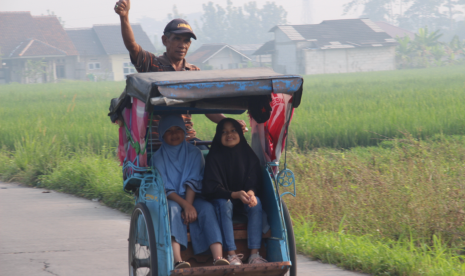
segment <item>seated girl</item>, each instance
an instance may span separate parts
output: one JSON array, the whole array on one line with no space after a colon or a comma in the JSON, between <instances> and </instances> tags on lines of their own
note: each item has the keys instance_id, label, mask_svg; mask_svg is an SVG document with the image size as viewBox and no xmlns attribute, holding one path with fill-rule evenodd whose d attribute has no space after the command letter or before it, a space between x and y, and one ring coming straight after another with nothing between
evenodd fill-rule
<instances>
[{"instance_id":1,"label":"seated girl","mask_svg":"<svg viewBox=\"0 0 465 276\"><path fill-rule=\"evenodd\" d=\"M204 163L203 155L200 150L185 140L186 133L185 124L181 116L170 115L160 119L158 129L162 145L152 158L152 165L158 169L164 182L168 202L175 269L191 267L189 263L182 260L180 251L186 249L188 244L187 235L187 225L189 224L191 238L194 254L204 253L209 247L213 255L214 265L229 265L229 262L222 258L222 237L213 206L207 201L195 195L201 192Z\"/></svg>"},{"instance_id":2,"label":"seated girl","mask_svg":"<svg viewBox=\"0 0 465 276\"><path fill-rule=\"evenodd\" d=\"M243 254L236 254L236 246L234 240L234 235L232 218L233 214L244 214L248 216L248 224L247 228L248 238L248 247L251 251L248 264L264 263L268 262L259 255L262 237L262 206L258 196L262 186L262 173L259 160L247 142L243 134L241 125L235 119L227 118L218 123L210 151L207 157L203 182L202 194L213 203L216 209L219 223L223 234L223 245L228 254L228 260L231 265L242 265Z\"/></svg>"}]
</instances>

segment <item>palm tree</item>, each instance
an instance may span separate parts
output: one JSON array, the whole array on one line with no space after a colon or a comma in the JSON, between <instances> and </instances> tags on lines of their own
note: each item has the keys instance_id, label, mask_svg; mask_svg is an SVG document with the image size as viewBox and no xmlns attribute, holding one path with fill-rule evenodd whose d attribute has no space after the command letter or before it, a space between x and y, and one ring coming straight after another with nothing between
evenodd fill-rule
<instances>
[{"instance_id":1,"label":"palm tree","mask_svg":"<svg viewBox=\"0 0 465 276\"><path fill-rule=\"evenodd\" d=\"M404 36L406 37L396 37L398 44L396 51L397 62L400 69L404 69L410 67L411 67L412 55L414 52L414 50L412 46L411 40L409 36Z\"/></svg>"},{"instance_id":2,"label":"palm tree","mask_svg":"<svg viewBox=\"0 0 465 276\"><path fill-rule=\"evenodd\" d=\"M420 28L417 35L416 33L414 42L417 47L425 49L425 48L430 47L435 47L439 42L440 44L439 39L444 35L440 33L440 30L437 30L431 33L429 31L427 26L424 27L426 28Z\"/></svg>"},{"instance_id":3,"label":"palm tree","mask_svg":"<svg viewBox=\"0 0 465 276\"><path fill-rule=\"evenodd\" d=\"M415 38L412 46L417 54L418 58L416 63L422 67L429 67L430 61L434 61L443 58L440 57L441 49L441 42L438 40L444 35L440 33L440 29L430 33L427 26L424 28L420 28L417 35L415 33Z\"/></svg>"}]
</instances>

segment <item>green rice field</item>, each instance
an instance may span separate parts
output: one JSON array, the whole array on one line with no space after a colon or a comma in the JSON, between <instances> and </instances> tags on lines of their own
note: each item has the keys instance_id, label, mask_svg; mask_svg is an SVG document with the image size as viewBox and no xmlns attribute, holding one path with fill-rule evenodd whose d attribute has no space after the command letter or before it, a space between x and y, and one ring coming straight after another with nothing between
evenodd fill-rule
<instances>
[{"instance_id":1,"label":"green rice field","mask_svg":"<svg viewBox=\"0 0 465 276\"><path fill-rule=\"evenodd\" d=\"M385 139L396 137L402 137L404 133L410 133L415 137L424 138L440 133L450 135L465 134L465 65L441 68L333 75L305 76L303 102L296 111L291 130L292 141L296 143L302 148L328 147L339 148L374 145ZM54 84L35 84L25 85L13 84L0 86L0 144L13 150L15 141L20 141L42 135L48 139L64 142L71 150L89 148L95 151L104 147L115 147L117 143L117 127L111 124L107 116L110 99L119 95L124 88L125 82L65 82ZM194 115L194 123L199 137L206 140L212 139L215 125L202 115ZM246 119L246 114L235 117Z\"/></svg>"}]
</instances>

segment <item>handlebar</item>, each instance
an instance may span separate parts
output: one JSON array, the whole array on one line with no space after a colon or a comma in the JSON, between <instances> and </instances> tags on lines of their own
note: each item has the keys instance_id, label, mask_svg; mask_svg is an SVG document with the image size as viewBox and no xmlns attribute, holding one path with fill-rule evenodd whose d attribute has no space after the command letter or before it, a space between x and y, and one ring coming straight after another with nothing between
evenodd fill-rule
<instances>
[{"instance_id":1,"label":"handlebar","mask_svg":"<svg viewBox=\"0 0 465 276\"><path fill-rule=\"evenodd\" d=\"M190 143L194 145L195 146L200 145L211 145L212 143L212 141L187 141ZM149 139L148 144L151 145L153 147L159 147L163 144L157 140L156 142L151 142Z\"/></svg>"}]
</instances>

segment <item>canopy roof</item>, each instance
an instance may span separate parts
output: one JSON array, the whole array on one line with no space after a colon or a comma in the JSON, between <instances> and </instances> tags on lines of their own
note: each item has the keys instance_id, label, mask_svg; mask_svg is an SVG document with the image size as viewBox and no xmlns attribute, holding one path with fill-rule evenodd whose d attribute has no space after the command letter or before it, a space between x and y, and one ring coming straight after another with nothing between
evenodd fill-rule
<instances>
[{"instance_id":1,"label":"canopy roof","mask_svg":"<svg viewBox=\"0 0 465 276\"><path fill-rule=\"evenodd\" d=\"M184 107L188 110L194 109L198 113L210 113L207 109L217 111L221 109L238 110L247 109L247 104L251 96L268 95L275 93L294 94L294 107L298 107L301 97L303 80L301 76L295 75L282 75L268 68L253 68L251 69L217 70L205 71L158 72L150 73L139 73L128 76L125 90L118 99L114 99L110 108L110 115L125 107L132 96L146 103L147 110L158 109L168 112L170 106L179 111Z\"/></svg>"}]
</instances>

